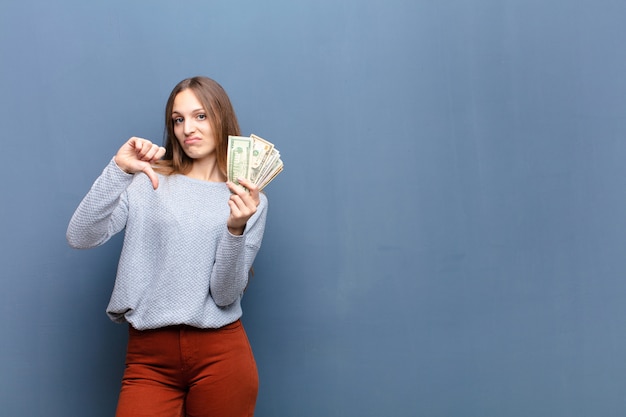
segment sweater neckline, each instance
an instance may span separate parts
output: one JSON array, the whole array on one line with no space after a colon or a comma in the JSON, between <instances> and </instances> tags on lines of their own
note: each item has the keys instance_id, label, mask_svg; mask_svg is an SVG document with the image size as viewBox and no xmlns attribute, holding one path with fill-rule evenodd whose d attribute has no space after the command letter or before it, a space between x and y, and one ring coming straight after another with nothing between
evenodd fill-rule
<instances>
[{"instance_id":1,"label":"sweater neckline","mask_svg":"<svg viewBox=\"0 0 626 417\"><path fill-rule=\"evenodd\" d=\"M182 174L175 174L177 178L178 177L184 181L188 181L186 182L201 184L209 186L213 186L226 187L226 182L218 181L208 181L190 177L187 176Z\"/></svg>"}]
</instances>

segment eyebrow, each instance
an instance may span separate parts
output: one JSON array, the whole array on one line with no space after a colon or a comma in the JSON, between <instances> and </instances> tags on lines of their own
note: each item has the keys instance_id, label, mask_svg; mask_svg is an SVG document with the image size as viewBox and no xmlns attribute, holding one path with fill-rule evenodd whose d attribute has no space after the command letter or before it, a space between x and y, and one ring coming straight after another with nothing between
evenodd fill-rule
<instances>
[{"instance_id":1,"label":"eyebrow","mask_svg":"<svg viewBox=\"0 0 626 417\"><path fill-rule=\"evenodd\" d=\"M200 112L205 112L204 108L197 108L199 109L192 110L191 113L192 114ZM177 114L181 115L182 114L181 112L174 109L172 110L172 114Z\"/></svg>"}]
</instances>

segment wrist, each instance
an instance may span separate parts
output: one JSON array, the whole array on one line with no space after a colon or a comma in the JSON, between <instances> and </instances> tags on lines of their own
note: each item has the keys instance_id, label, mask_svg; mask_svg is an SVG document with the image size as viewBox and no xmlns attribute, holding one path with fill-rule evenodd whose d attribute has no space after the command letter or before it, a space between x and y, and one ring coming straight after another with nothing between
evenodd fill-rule
<instances>
[{"instance_id":1,"label":"wrist","mask_svg":"<svg viewBox=\"0 0 626 417\"><path fill-rule=\"evenodd\" d=\"M127 174L132 174L128 168L128 167L123 166L118 159L117 157L118 156L114 157L114 161L117 167L122 171Z\"/></svg>"},{"instance_id":2,"label":"wrist","mask_svg":"<svg viewBox=\"0 0 626 417\"><path fill-rule=\"evenodd\" d=\"M235 227L227 226L229 233L231 233L233 235L238 236L243 235L243 233L245 229L245 225L242 227Z\"/></svg>"}]
</instances>

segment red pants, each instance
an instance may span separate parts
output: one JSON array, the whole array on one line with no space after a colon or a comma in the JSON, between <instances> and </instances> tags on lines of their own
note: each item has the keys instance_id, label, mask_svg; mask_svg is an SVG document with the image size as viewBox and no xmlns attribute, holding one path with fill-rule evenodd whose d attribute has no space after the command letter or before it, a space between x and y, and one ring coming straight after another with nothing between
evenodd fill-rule
<instances>
[{"instance_id":1,"label":"red pants","mask_svg":"<svg viewBox=\"0 0 626 417\"><path fill-rule=\"evenodd\" d=\"M258 389L258 372L242 322L238 321L218 329L200 329L187 326L175 326L152 330L139 331L129 326L129 337L125 369L116 417L253 417Z\"/></svg>"}]
</instances>

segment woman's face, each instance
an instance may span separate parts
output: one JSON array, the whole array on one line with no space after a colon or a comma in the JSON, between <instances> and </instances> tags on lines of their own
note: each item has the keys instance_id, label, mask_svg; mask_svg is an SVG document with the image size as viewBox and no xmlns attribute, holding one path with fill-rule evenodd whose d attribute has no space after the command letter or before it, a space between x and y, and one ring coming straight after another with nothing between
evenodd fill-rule
<instances>
[{"instance_id":1,"label":"woman's face","mask_svg":"<svg viewBox=\"0 0 626 417\"><path fill-rule=\"evenodd\" d=\"M187 156L197 161L208 158L216 159L216 140L205 109L191 89L185 89L176 95L173 103L172 114L174 133L176 137Z\"/></svg>"}]
</instances>

